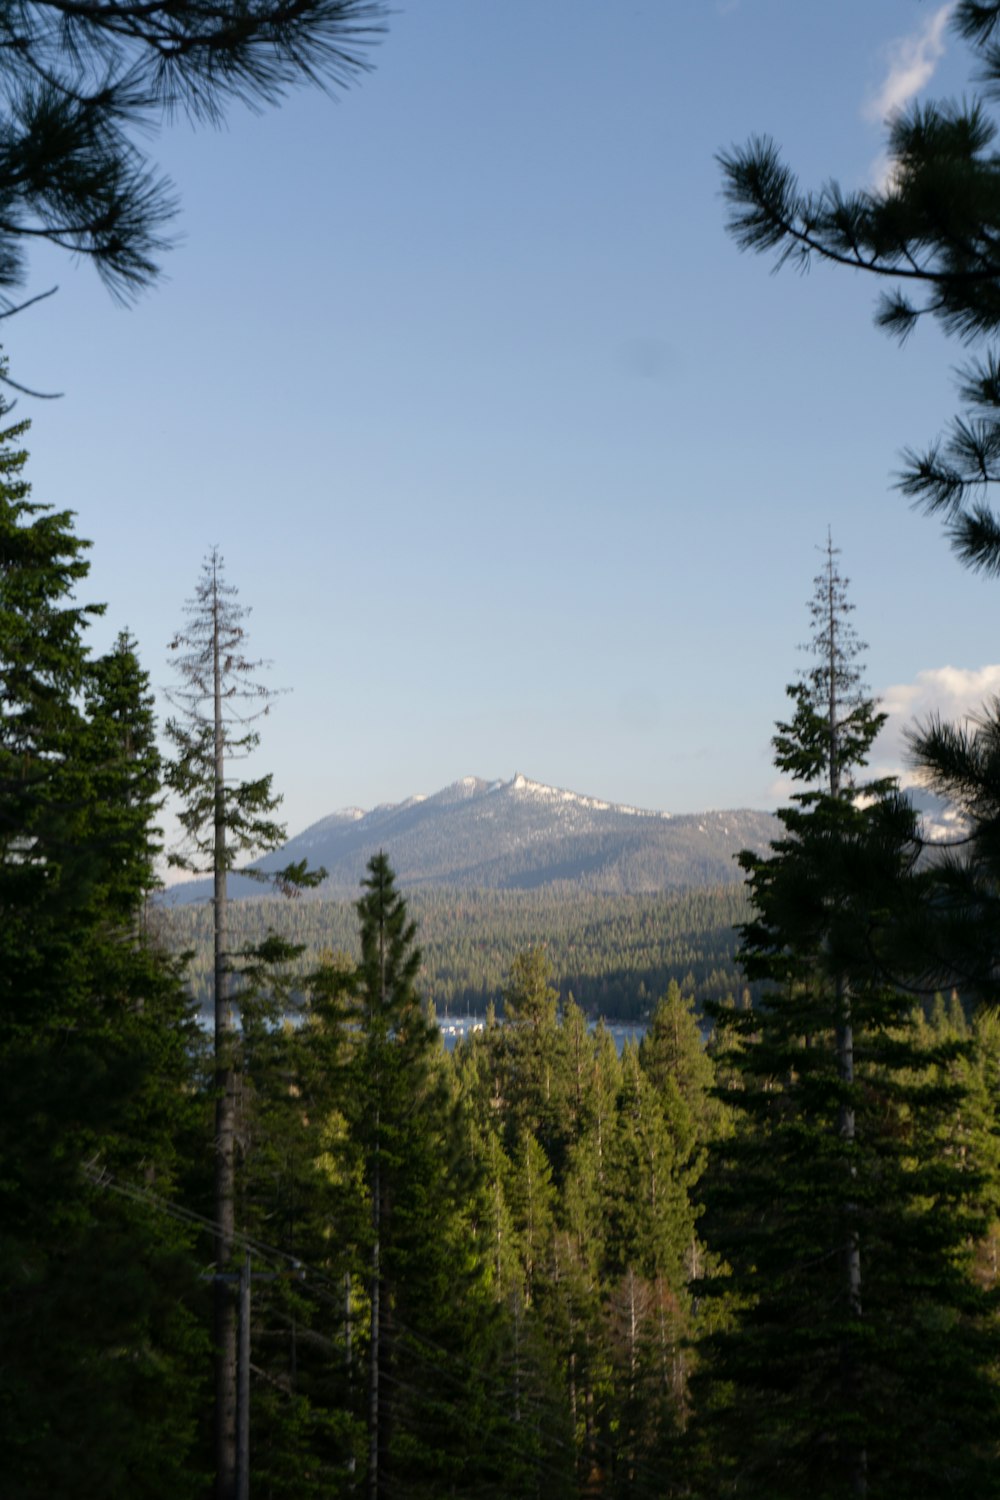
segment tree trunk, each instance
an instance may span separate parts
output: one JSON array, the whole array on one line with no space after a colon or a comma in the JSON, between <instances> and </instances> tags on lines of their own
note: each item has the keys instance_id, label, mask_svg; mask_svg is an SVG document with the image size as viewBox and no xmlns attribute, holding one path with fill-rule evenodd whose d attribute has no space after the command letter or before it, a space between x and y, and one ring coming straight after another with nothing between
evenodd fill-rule
<instances>
[{"instance_id":1,"label":"tree trunk","mask_svg":"<svg viewBox=\"0 0 1000 1500\"><path fill-rule=\"evenodd\" d=\"M838 645L838 613L837 580L832 543L828 533L827 554L827 605L828 657L827 663L829 758L829 791L832 799L842 795L840 729L838 717L839 679L842 663ZM844 1208L847 1227L843 1249L845 1298L850 1318L857 1321L862 1316L860 1243L856 1223L857 1206L853 1199L853 1188L847 1188ZM835 1038L839 1078L844 1090L852 1090L854 1083L854 1052L850 989L842 973L835 976L836 1032ZM838 1134L846 1149L846 1166L852 1180L857 1173L852 1158L855 1139L855 1113L851 1096L846 1096L838 1108ZM860 1402L860 1374L856 1355L851 1341L844 1349L842 1362L844 1394L849 1406L857 1410ZM852 1494L861 1498L867 1494L867 1455L862 1445L846 1455Z\"/></svg>"},{"instance_id":2,"label":"tree trunk","mask_svg":"<svg viewBox=\"0 0 1000 1500\"><path fill-rule=\"evenodd\" d=\"M235 1230L235 1078L233 1053L234 1031L228 991L227 946L228 905L227 894L224 735L219 629L219 599L216 591L213 596L214 746L215 753L214 820L214 1042L216 1099L214 1197L217 1278L231 1268ZM234 1500L236 1493L237 1428L237 1306L231 1282L215 1280L215 1339L216 1345L215 1414L216 1500Z\"/></svg>"},{"instance_id":3,"label":"tree trunk","mask_svg":"<svg viewBox=\"0 0 1000 1500\"><path fill-rule=\"evenodd\" d=\"M845 1200L846 1231L843 1249L845 1298L851 1321L858 1320L862 1317L860 1243L856 1221L857 1207L851 1187ZM836 1040L840 1081L845 1088L852 1088L854 1083L854 1056L850 989L841 975L836 979L836 995L838 1022ZM843 1353L843 1374L844 1394L849 1407L859 1410L861 1397L858 1363L851 1339ZM847 1169L853 1182L857 1170L851 1159L855 1135L855 1112L851 1098L844 1098L838 1110L838 1132L846 1148ZM864 1446L859 1446L846 1455L852 1495L863 1498L867 1493L867 1455Z\"/></svg>"},{"instance_id":4,"label":"tree trunk","mask_svg":"<svg viewBox=\"0 0 1000 1500\"><path fill-rule=\"evenodd\" d=\"M376 1100L375 1108L372 1175L372 1247L370 1295L371 1311L369 1390L369 1477L368 1500L378 1500L386 1441L386 1415L381 1406L380 1373L386 1350L384 1346L384 1322L386 1310L383 1304L381 1257L381 1241L383 1226L382 1184L381 1180L380 1097L381 1079L377 1074L374 1081ZM371 1028L376 1038L376 1047L380 1049L387 1001L386 984L385 918L384 904L379 911L379 993L377 999L379 1014Z\"/></svg>"},{"instance_id":5,"label":"tree trunk","mask_svg":"<svg viewBox=\"0 0 1000 1500\"><path fill-rule=\"evenodd\" d=\"M626 1455L627 1494L631 1495L634 1489L636 1474L635 1464L636 1442L637 1351L638 1333L638 1315L636 1303L636 1290L634 1269L630 1267L628 1274L629 1319L628 1334L629 1387L628 1404L628 1421Z\"/></svg>"},{"instance_id":6,"label":"tree trunk","mask_svg":"<svg viewBox=\"0 0 1000 1500\"><path fill-rule=\"evenodd\" d=\"M381 1327L380 1202L380 1164L376 1136L376 1148L373 1172L372 1193L373 1237L371 1264L370 1300L371 1306L369 1390L369 1471L368 1500L378 1500L380 1475L380 1391Z\"/></svg>"}]
</instances>

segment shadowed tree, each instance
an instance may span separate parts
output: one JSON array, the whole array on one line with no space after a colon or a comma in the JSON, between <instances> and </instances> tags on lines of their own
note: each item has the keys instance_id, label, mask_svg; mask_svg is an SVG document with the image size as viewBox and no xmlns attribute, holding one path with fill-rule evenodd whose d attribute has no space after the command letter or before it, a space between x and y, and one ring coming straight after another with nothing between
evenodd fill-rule
<instances>
[{"instance_id":1,"label":"shadowed tree","mask_svg":"<svg viewBox=\"0 0 1000 1500\"><path fill-rule=\"evenodd\" d=\"M189 1305L197 1274L185 1233L141 1199L153 1181L159 1202L168 1202L180 1143L191 1127L196 1041L175 969L143 939L141 916L151 880L159 783L148 682L127 639L96 662L87 653L83 631L97 609L77 604L74 591L87 579L86 545L73 534L70 516L32 501L23 475L22 424L0 435L0 1286L0 1431L4 1495L20 1500L51 1494L144 1494L170 1500L202 1493L202 1478L191 1470L202 1344Z\"/></svg>"},{"instance_id":2,"label":"shadowed tree","mask_svg":"<svg viewBox=\"0 0 1000 1500\"><path fill-rule=\"evenodd\" d=\"M996 1004L1000 997L997 980L995 935L1000 906L1000 700L994 698L963 724L946 724L937 715L908 734L912 761L926 785L957 813L963 833L940 853L935 875L941 907L932 938L936 939L941 982L958 982L969 999Z\"/></svg>"},{"instance_id":3,"label":"shadowed tree","mask_svg":"<svg viewBox=\"0 0 1000 1500\"><path fill-rule=\"evenodd\" d=\"M881 719L860 683L841 602L830 614L832 552L818 582L817 671L791 690L797 713L775 736L777 765L806 787L779 815L786 831L765 858L745 854L755 915L743 930L743 961L748 977L767 986L751 1010L717 1010L719 1029L738 1043L721 1059L736 1130L712 1148L706 1184L705 1238L730 1269L702 1283L708 1295L735 1298L734 1319L702 1339L699 1427L709 1461L701 1492L715 1496L915 1497L995 1489L994 1405L982 1301L968 1271L978 1209L974 1177L934 1143L961 1098L961 1084L935 1076L908 992L893 981L887 959L898 960L895 925L910 920L912 865L917 845L914 815L891 783L854 784ZM842 673L836 681L829 643L839 635Z\"/></svg>"}]
</instances>

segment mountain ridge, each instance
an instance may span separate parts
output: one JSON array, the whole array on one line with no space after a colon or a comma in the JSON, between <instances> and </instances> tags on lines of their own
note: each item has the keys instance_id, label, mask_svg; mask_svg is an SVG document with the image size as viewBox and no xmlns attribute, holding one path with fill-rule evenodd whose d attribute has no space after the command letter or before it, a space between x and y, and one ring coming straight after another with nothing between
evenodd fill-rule
<instances>
[{"instance_id":1,"label":"mountain ridge","mask_svg":"<svg viewBox=\"0 0 1000 1500\"><path fill-rule=\"evenodd\" d=\"M466 776L430 795L418 794L366 810L349 806L322 817L257 864L265 872L302 859L328 870L320 895L356 894L370 856L382 848L388 855L402 887L437 886L496 889L568 887L610 892L650 892L732 882L742 878L733 857L744 846L763 850L781 827L772 814L745 809L679 814L644 809L549 785L516 772L509 781ZM183 902L205 899L211 894L208 880L172 887L165 899ZM230 893L235 898L265 895L268 887L244 877L231 876Z\"/></svg>"}]
</instances>

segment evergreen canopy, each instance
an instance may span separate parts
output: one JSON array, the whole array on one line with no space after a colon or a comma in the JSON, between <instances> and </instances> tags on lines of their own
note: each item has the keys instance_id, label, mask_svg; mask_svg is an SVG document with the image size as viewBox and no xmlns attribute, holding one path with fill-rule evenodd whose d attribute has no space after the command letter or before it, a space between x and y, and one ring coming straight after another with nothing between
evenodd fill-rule
<instances>
[{"instance_id":1,"label":"evergreen canopy","mask_svg":"<svg viewBox=\"0 0 1000 1500\"><path fill-rule=\"evenodd\" d=\"M96 661L85 647L84 628L97 609L75 601L87 575L86 546L73 532L71 516L33 501L23 475L25 423L0 432L0 1287L0 1446L5 1496L132 1492L143 1474L142 1493L174 1500L203 1491L192 1457L205 1344L191 1307L198 1281L187 1232L108 1187L155 1180L159 1202L172 1197L183 1141L192 1124L195 1036L176 968L147 941L142 920L152 872L159 779L149 684L127 636Z\"/></svg>"}]
</instances>

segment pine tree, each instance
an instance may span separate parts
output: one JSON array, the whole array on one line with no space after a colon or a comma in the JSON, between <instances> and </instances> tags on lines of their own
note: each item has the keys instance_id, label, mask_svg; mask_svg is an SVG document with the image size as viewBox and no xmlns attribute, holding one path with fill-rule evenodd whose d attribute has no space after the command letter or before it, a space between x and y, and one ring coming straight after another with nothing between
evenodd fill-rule
<instances>
[{"instance_id":1,"label":"pine tree","mask_svg":"<svg viewBox=\"0 0 1000 1500\"><path fill-rule=\"evenodd\" d=\"M737 1083L726 1095L738 1118L734 1136L716 1144L706 1185L708 1244L728 1262L732 1274L709 1276L704 1290L736 1299L735 1320L703 1338L699 1431L709 1456L706 1494L918 1497L984 1487L993 1494L992 1391L966 1251L976 1218L970 1177L928 1144L958 1095L929 1072L908 993L893 982L887 965L898 957L892 925L909 911L908 877L916 844L913 814L888 783L853 784L880 720L860 681L842 586L830 546L814 599L818 649L814 670L790 691L797 712L775 737L778 766L807 786L780 815L786 831L767 858L745 855L755 915L742 931L745 972L768 987L750 1010L717 1010L718 1025L739 1043L722 1062Z\"/></svg>"},{"instance_id":2,"label":"pine tree","mask_svg":"<svg viewBox=\"0 0 1000 1500\"><path fill-rule=\"evenodd\" d=\"M189 622L173 640L179 681L169 696L177 712L165 726L176 753L167 766L167 784L180 802L179 817L187 845L170 855L171 863L189 871L209 874L213 877L215 1121L213 1218L216 1226L216 1467L218 1500L233 1500L236 1484L236 1424L237 1312L231 1279L235 1229L237 1094L238 1067L234 1002L230 981L237 960L228 943L228 875L235 870L290 893L321 881L325 871L308 872L303 862L265 873L249 861L281 846L286 830L274 817L282 799L274 792L270 775L235 781L231 775L231 762L251 755L260 744L256 721L267 712L273 693L258 677L264 663L245 656L247 608L237 602L237 591L226 582L221 554L214 548L205 560L195 594L185 607ZM282 960L292 951L287 944L267 940L250 960Z\"/></svg>"},{"instance_id":3,"label":"pine tree","mask_svg":"<svg viewBox=\"0 0 1000 1500\"><path fill-rule=\"evenodd\" d=\"M366 68L365 49L378 35L385 12L377 0L306 0L291 7L268 0L248 8L228 0L196 5L189 0L161 0L126 10L109 5L71 6L63 0L42 0L8 12L0 78L4 107L0 146L0 288L8 290L24 279L25 246L41 238L92 262L117 297L128 297L157 278L157 257L169 244L163 231L177 208L171 184L151 170L142 144L163 120L182 110L194 121L219 122L234 100L258 108L276 103L295 85L345 86Z\"/></svg>"},{"instance_id":4,"label":"pine tree","mask_svg":"<svg viewBox=\"0 0 1000 1500\"><path fill-rule=\"evenodd\" d=\"M1000 699L994 699L963 725L946 724L937 715L910 733L911 758L924 784L946 801L957 816L961 834L953 846L939 847L927 881L932 888L934 921L915 937L929 977L938 984L958 985L971 1006L984 1003L993 1006L1000 1001L997 977L995 932L999 915L998 880L1000 873Z\"/></svg>"},{"instance_id":5,"label":"pine tree","mask_svg":"<svg viewBox=\"0 0 1000 1500\"><path fill-rule=\"evenodd\" d=\"M1000 326L1000 255L998 235L996 124L989 111L1000 80L1000 5L994 0L956 0L950 24L973 48L981 92L956 103L916 104L890 119L884 187L846 192L834 181L817 192L803 192L773 141L763 136L720 156L731 213L729 227L740 248L777 255L777 262L807 266L816 260L860 270L896 285L879 299L876 322L903 339L922 318L933 318L966 345L992 340ZM1000 356L991 348L959 374L959 394L966 408L940 441L905 455L900 487L919 507L942 516L954 550L966 564L995 576L1000 570L1000 520L988 500L1000 476Z\"/></svg>"}]
</instances>

